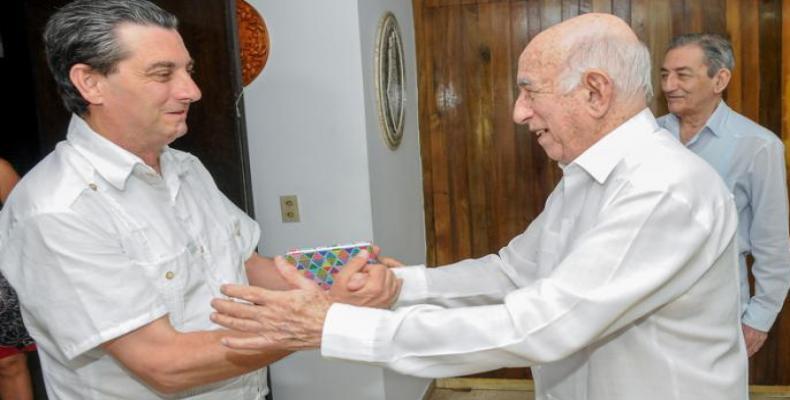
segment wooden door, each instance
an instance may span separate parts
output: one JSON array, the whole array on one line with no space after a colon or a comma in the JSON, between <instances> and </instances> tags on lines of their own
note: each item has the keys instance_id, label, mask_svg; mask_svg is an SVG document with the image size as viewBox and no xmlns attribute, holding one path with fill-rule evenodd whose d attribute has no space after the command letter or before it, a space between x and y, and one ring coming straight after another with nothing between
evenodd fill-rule
<instances>
[{"instance_id":1,"label":"wooden door","mask_svg":"<svg viewBox=\"0 0 790 400\"><path fill-rule=\"evenodd\" d=\"M654 71L658 71L666 48L672 37L683 33L705 31L730 35L737 61L732 82L725 97L730 106L788 140L790 107L786 98L782 104L782 93L790 97L790 68L786 61L790 55L790 0L413 0L417 46L420 111L420 131L429 265L436 266L497 251L529 224L542 209L545 199L561 176L557 165L550 161L526 129L512 124L511 111L516 94L515 81L517 58L529 40L548 26L586 12L612 13L627 21L651 50ZM790 385L790 318L787 311L780 316L763 350L751 360L750 380L755 385ZM656 115L666 114L666 103L659 86L658 74L654 72L656 95L650 106ZM526 370L507 370L488 375L503 377L528 377Z\"/></svg>"}]
</instances>

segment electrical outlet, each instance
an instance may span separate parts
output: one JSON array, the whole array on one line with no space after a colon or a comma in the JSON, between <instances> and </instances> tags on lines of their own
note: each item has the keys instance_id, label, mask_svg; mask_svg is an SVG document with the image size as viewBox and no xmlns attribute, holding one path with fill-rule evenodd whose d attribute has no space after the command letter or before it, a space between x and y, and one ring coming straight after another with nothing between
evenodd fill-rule
<instances>
[{"instance_id":1,"label":"electrical outlet","mask_svg":"<svg viewBox=\"0 0 790 400\"><path fill-rule=\"evenodd\" d=\"M298 205L298 200L296 195L284 195L280 196L281 214L283 223L287 223L300 222L299 210Z\"/></svg>"}]
</instances>

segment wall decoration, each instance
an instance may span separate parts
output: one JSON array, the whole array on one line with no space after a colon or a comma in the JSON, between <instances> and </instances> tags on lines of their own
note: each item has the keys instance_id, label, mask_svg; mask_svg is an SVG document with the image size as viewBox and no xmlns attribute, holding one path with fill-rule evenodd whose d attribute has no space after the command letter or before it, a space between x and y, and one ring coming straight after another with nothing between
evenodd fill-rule
<instances>
[{"instance_id":1,"label":"wall decoration","mask_svg":"<svg viewBox=\"0 0 790 400\"><path fill-rule=\"evenodd\" d=\"M236 0L236 16L237 20L243 85L247 86L258 76L263 69L268 59L270 45L269 36L264 20L254 7L244 0Z\"/></svg>"},{"instance_id":2,"label":"wall decoration","mask_svg":"<svg viewBox=\"0 0 790 400\"><path fill-rule=\"evenodd\" d=\"M403 55L403 49L399 26L394 14L387 12L381 19L378 30L378 37L375 56L375 73L379 119L386 143L391 150L397 149L402 139L405 119L405 69Z\"/></svg>"}]
</instances>

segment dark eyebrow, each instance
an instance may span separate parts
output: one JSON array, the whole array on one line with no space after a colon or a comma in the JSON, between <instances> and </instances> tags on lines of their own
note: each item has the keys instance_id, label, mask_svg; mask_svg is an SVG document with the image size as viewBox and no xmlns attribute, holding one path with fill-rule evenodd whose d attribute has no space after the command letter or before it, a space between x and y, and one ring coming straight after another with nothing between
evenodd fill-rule
<instances>
[{"instance_id":1,"label":"dark eyebrow","mask_svg":"<svg viewBox=\"0 0 790 400\"><path fill-rule=\"evenodd\" d=\"M154 71L155 70L164 68L165 69L174 69L175 67L175 63L171 62L164 61L160 62L157 62L147 67L145 71L146 73L150 73Z\"/></svg>"},{"instance_id":2,"label":"dark eyebrow","mask_svg":"<svg viewBox=\"0 0 790 400\"><path fill-rule=\"evenodd\" d=\"M684 66L684 67L677 68L673 69L673 71L678 72L690 72L693 70L689 67ZM664 72L668 72L671 70L669 69L661 66L660 71Z\"/></svg>"},{"instance_id":3,"label":"dark eyebrow","mask_svg":"<svg viewBox=\"0 0 790 400\"><path fill-rule=\"evenodd\" d=\"M145 73L147 74L152 72L158 69L167 69L171 70L176 68L176 63L169 61L161 61L153 64L146 68ZM188 71L194 68L194 60L190 60L186 67Z\"/></svg>"}]
</instances>

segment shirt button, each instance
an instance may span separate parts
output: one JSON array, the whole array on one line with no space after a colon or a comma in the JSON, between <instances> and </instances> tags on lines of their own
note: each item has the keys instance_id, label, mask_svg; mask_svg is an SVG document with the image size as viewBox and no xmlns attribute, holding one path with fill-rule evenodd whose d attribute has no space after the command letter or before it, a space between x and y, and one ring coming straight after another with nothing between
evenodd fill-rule
<instances>
[{"instance_id":1,"label":"shirt button","mask_svg":"<svg viewBox=\"0 0 790 400\"><path fill-rule=\"evenodd\" d=\"M171 271L167 271L165 275L165 277L167 280L171 280L175 277L175 273Z\"/></svg>"},{"instance_id":2,"label":"shirt button","mask_svg":"<svg viewBox=\"0 0 790 400\"><path fill-rule=\"evenodd\" d=\"M97 191L97 185L94 183L89 183L88 186L92 191Z\"/></svg>"}]
</instances>

